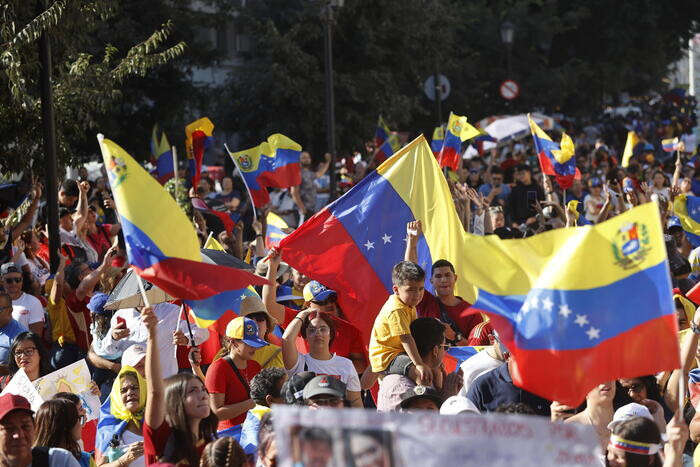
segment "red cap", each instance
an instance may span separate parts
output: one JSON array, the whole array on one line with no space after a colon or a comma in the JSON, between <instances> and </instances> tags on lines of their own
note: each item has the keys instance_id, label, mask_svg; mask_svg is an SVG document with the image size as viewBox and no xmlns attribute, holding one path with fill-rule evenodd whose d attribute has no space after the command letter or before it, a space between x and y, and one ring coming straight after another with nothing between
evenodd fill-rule
<instances>
[{"instance_id":1,"label":"red cap","mask_svg":"<svg viewBox=\"0 0 700 467\"><path fill-rule=\"evenodd\" d=\"M25 397L8 393L4 395L0 396L0 422L7 415L11 412L17 410L22 410L33 414L29 401Z\"/></svg>"}]
</instances>

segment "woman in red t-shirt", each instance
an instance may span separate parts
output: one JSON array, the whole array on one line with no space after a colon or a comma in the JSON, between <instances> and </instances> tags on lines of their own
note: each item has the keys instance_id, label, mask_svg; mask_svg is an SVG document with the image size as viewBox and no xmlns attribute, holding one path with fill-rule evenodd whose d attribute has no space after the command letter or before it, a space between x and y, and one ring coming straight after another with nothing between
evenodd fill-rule
<instances>
[{"instance_id":1,"label":"woman in red t-shirt","mask_svg":"<svg viewBox=\"0 0 700 467\"><path fill-rule=\"evenodd\" d=\"M196 376L186 373L178 374L163 380L161 375L158 346L156 339L158 320L151 307L146 307L142 312L142 319L148 330L146 365L146 375L148 392L143 429L144 443L144 454L147 465L162 462L177 464L184 463L191 465L198 465L201 454L207 443L215 438L215 432L218 420L210 408L209 396L203 382Z\"/></svg>"},{"instance_id":2,"label":"woman in red t-shirt","mask_svg":"<svg viewBox=\"0 0 700 467\"><path fill-rule=\"evenodd\" d=\"M239 441L241 433L241 425L245 420L248 410L253 409L256 405L250 396L249 382L260 370L260 366L254 359L256 350L269 344L258 336L259 330L256 322L252 319L239 316L228 323L226 330L226 347L228 351L227 355L213 362L206 373L206 386L211 396L212 408L220 420L218 427L218 436L230 436Z\"/></svg>"}]
</instances>

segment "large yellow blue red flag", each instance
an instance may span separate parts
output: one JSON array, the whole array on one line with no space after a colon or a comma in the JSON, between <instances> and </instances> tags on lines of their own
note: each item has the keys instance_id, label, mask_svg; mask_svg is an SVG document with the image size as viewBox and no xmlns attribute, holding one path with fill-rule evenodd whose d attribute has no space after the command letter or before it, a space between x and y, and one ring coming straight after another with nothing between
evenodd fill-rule
<instances>
[{"instance_id":1,"label":"large yellow blue red flag","mask_svg":"<svg viewBox=\"0 0 700 467\"><path fill-rule=\"evenodd\" d=\"M691 196L684 194L680 194L674 199L673 206L673 211L685 233L686 237L693 247L700 247L700 197L696 196ZM675 219L668 220L670 222Z\"/></svg>"},{"instance_id":2,"label":"large yellow blue red flag","mask_svg":"<svg viewBox=\"0 0 700 467\"><path fill-rule=\"evenodd\" d=\"M289 228L288 224L279 216L272 212L268 212L266 219L266 223L267 227L266 231L265 244L268 249L278 246L280 241L287 236L287 232Z\"/></svg>"},{"instance_id":3,"label":"large yellow blue red flag","mask_svg":"<svg viewBox=\"0 0 700 467\"><path fill-rule=\"evenodd\" d=\"M188 170L191 180L192 186L197 188L201 172L202 164L205 150L213 144L213 135L214 125L208 117L203 117L187 125L185 129L185 133L186 137L185 142L188 160Z\"/></svg>"},{"instance_id":4,"label":"large yellow blue red flag","mask_svg":"<svg viewBox=\"0 0 700 467\"><path fill-rule=\"evenodd\" d=\"M142 277L151 282L173 297L195 301L207 299L244 288L251 284L261 285L265 283L260 277L245 271L202 262L198 238L192 224L168 192L136 162L133 158L114 142L98 135L105 166L116 204L125 240L129 262Z\"/></svg>"},{"instance_id":5,"label":"large yellow blue red flag","mask_svg":"<svg viewBox=\"0 0 700 467\"><path fill-rule=\"evenodd\" d=\"M282 134L273 134L266 141L255 147L243 151L228 153L238 168L247 187L252 200L256 207L262 207L270 201L267 187L285 188L301 184L300 154L302 149L300 145Z\"/></svg>"},{"instance_id":6,"label":"large yellow blue red flag","mask_svg":"<svg viewBox=\"0 0 700 467\"><path fill-rule=\"evenodd\" d=\"M445 258L455 265L458 278L456 294L473 304L472 311L486 313L513 357L512 374L515 384L542 397L577 406L589 390L601 382L653 373L679 367L677 327L671 296L671 286L658 208L651 202L595 226L559 229L525 239L503 240L494 235L478 236L465 233L456 215L448 185L422 135L393 156L346 194L307 221L279 244L283 259L296 269L339 292L339 300L349 319L367 335L377 313L391 291L391 267L403 258L406 222L418 219L423 223L424 236L418 244L418 262L429 273L433 261ZM654 353L647 352L649 342L654 342Z\"/></svg>"},{"instance_id":7,"label":"large yellow blue red flag","mask_svg":"<svg viewBox=\"0 0 700 467\"><path fill-rule=\"evenodd\" d=\"M451 112L448 121L447 128L444 135L442 147L437 156L438 161L441 167L448 167L455 171L457 170L461 156L461 144L462 142L480 135L480 131L468 123L466 117L457 115Z\"/></svg>"},{"instance_id":8,"label":"large yellow blue red flag","mask_svg":"<svg viewBox=\"0 0 700 467\"><path fill-rule=\"evenodd\" d=\"M374 142L376 148L374 156L375 161L381 163L400 149L400 144L397 135L391 131L382 116L380 114L375 131Z\"/></svg>"},{"instance_id":9,"label":"large yellow blue red flag","mask_svg":"<svg viewBox=\"0 0 700 467\"><path fill-rule=\"evenodd\" d=\"M535 148L542 170L544 174L554 176L557 182L562 189L568 189L573 183L573 179L581 179L581 174L575 164L575 148L572 139L565 133L562 134L560 145L553 141L537 124L528 113L528 119Z\"/></svg>"},{"instance_id":10,"label":"large yellow blue red flag","mask_svg":"<svg viewBox=\"0 0 700 467\"><path fill-rule=\"evenodd\" d=\"M153 127L150 146L151 146L151 151L152 161L156 167L155 176L162 185L168 180L173 177L174 173L173 154L167 137L164 131L158 138L159 129L157 124Z\"/></svg>"},{"instance_id":11,"label":"large yellow blue red flag","mask_svg":"<svg viewBox=\"0 0 700 467\"><path fill-rule=\"evenodd\" d=\"M633 154L634 147L640 142L640 140L635 131L629 131L627 137L626 143L625 145L621 162L621 166L625 168L629 166L629 162Z\"/></svg>"}]
</instances>

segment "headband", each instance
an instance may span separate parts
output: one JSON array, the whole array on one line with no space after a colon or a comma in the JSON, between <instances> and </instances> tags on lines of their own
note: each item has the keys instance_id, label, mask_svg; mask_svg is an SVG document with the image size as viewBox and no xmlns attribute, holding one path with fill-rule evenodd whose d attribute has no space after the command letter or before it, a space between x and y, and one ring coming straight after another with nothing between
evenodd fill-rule
<instances>
[{"instance_id":1,"label":"headband","mask_svg":"<svg viewBox=\"0 0 700 467\"><path fill-rule=\"evenodd\" d=\"M611 435L609 447L613 447L629 453L644 455L653 455L658 453L660 449L660 444L656 443L650 443L628 440L615 435Z\"/></svg>"}]
</instances>

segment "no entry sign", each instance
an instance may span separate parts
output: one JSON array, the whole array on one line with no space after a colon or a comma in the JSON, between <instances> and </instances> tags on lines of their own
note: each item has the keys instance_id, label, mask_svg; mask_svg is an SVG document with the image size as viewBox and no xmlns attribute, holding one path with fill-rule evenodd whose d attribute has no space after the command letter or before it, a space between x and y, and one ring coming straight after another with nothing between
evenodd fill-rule
<instances>
[{"instance_id":1,"label":"no entry sign","mask_svg":"<svg viewBox=\"0 0 700 467\"><path fill-rule=\"evenodd\" d=\"M520 92L519 84L512 80L505 80L500 86L499 90L502 97L507 100L512 100L518 97Z\"/></svg>"}]
</instances>

